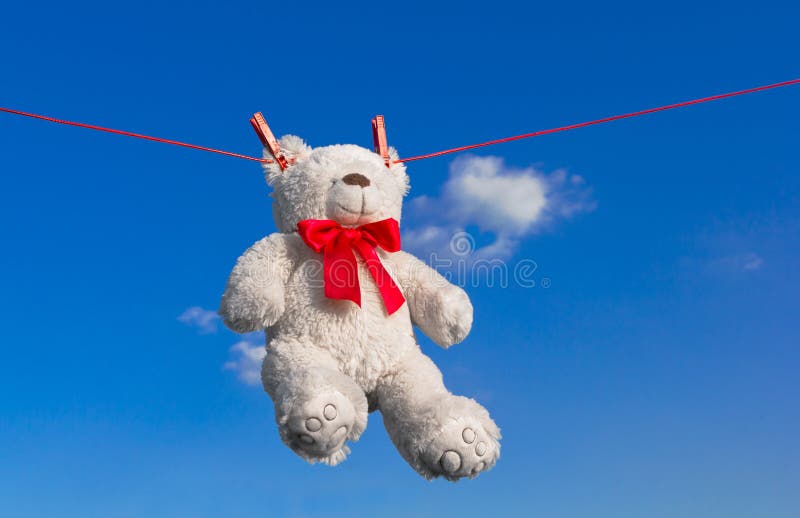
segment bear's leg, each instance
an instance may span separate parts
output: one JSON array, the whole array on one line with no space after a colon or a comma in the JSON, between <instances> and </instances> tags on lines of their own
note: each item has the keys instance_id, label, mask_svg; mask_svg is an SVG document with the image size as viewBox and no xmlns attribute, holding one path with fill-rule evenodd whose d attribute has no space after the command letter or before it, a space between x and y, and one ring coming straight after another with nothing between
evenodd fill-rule
<instances>
[{"instance_id":1,"label":"bear's leg","mask_svg":"<svg viewBox=\"0 0 800 518\"><path fill-rule=\"evenodd\" d=\"M485 409L472 399L453 395L444 386L441 373L431 360L417 349L410 353L382 378L377 390L378 402L388 432L393 442L401 454L414 469L426 478L443 477L454 481L464 477L472 478L494 466L499 456L499 430Z\"/></svg>"},{"instance_id":2,"label":"bear's leg","mask_svg":"<svg viewBox=\"0 0 800 518\"><path fill-rule=\"evenodd\" d=\"M339 371L335 362L328 352L308 344L289 339L276 339L271 342L262 366L262 383L274 402L276 419L282 440L297 454L311 463L320 462L333 466L345 459L349 451L344 441L356 441L365 429L367 422L367 401L363 390L349 377Z\"/></svg>"}]
</instances>

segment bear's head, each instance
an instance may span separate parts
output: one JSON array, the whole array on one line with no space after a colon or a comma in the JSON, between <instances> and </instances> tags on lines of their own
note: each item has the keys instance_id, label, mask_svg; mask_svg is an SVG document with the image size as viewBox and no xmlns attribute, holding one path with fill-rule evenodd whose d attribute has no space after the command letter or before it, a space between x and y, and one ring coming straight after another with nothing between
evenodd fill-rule
<instances>
[{"instance_id":1,"label":"bear's head","mask_svg":"<svg viewBox=\"0 0 800 518\"><path fill-rule=\"evenodd\" d=\"M373 151L354 145L334 145L312 149L301 138L287 134L279 140L281 150L291 164L283 171L277 163L264 163L266 182L272 187L273 211L275 222L281 232L296 232L298 222L305 219L326 219L333 220L346 227L354 227L392 217L399 222L401 217L402 200L409 188L409 180L404 164L392 162L388 168L383 159ZM389 155L393 160L397 158L397 152L392 148ZM265 149L265 158L272 158Z\"/></svg>"}]
</instances>

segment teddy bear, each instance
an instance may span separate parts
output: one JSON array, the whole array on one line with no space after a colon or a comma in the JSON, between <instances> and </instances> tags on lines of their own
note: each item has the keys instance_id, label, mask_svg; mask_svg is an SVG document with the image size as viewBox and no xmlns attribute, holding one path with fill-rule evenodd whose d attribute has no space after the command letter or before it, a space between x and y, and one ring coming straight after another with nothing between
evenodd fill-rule
<instances>
[{"instance_id":1,"label":"teddy bear","mask_svg":"<svg viewBox=\"0 0 800 518\"><path fill-rule=\"evenodd\" d=\"M267 353L262 364L262 383L274 404L277 425L282 441L305 461L337 465L351 452L347 443L357 441L366 428L368 413L378 409L394 446L415 471L427 479L442 477L451 481L475 477L494 466L500 454L500 431L485 408L470 398L451 394L444 385L441 372L421 350L415 336L414 326L444 349L462 341L470 331L474 312L467 293L417 258L400 249L399 225L403 199L409 189L409 177L394 148L389 149L391 161L364 147L349 144L312 148L297 136L287 135L278 140L285 163L264 163L266 182L271 188L273 215L278 231L255 243L239 257L229 277L218 311L226 325L238 334L265 329Z\"/></svg>"}]
</instances>

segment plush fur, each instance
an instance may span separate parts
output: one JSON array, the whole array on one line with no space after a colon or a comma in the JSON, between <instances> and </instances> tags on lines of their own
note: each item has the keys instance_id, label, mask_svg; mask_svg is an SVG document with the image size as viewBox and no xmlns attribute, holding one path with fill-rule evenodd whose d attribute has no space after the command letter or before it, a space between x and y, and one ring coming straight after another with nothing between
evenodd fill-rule
<instances>
[{"instance_id":1,"label":"plush fur","mask_svg":"<svg viewBox=\"0 0 800 518\"><path fill-rule=\"evenodd\" d=\"M392 315L387 315L379 291L359 258L362 308L349 301L327 299L323 293L322 256L308 248L297 233L297 223L304 219L330 219L351 227L388 218L401 219L402 200L410 185L403 163L387 168L380 156L356 145L337 145L312 149L296 136L284 136L279 142L285 154L297 160L283 172L276 164L265 164L267 183L273 188L274 218L280 232L258 241L239 258L222 297L220 313L227 326L238 333L266 329L267 351L262 370L263 386L273 400L280 437L293 451L308 461L336 465L350 453L346 441L356 442L366 427L368 411L380 410L390 438L406 461L425 478L442 476L450 480L473 477L493 467L499 456L500 431L484 408L472 399L453 395L445 388L440 371L417 345L412 323L444 348L464 340L471 328L473 309L467 294L416 258L405 252L388 253L378 249L381 260L402 290L407 302ZM365 176L369 186L347 184L341 179L352 172Z\"/></svg>"}]
</instances>

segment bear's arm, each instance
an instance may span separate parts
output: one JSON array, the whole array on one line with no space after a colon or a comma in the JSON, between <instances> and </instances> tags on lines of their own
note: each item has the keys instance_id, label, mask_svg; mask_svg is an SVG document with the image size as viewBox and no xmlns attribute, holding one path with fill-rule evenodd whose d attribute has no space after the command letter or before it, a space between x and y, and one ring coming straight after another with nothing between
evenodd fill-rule
<instances>
[{"instance_id":1,"label":"bear's arm","mask_svg":"<svg viewBox=\"0 0 800 518\"><path fill-rule=\"evenodd\" d=\"M409 308L412 322L436 343L445 348L460 342L466 337L471 328L473 317L473 308L468 296L464 290L452 284L440 274L413 255L401 251L391 254L396 279L401 286Z\"/></svg>"},{"instance_id":2,"label":"bear's arm","mask_svg":"<svg viewBox=\"0 0 800 518\"><path fill-rule=\"evenodd\" d=\"M241 255L230 275L220 305L219 313L227 327L238 333L245 333L264 329L274 324L283 315L285 304L284 295L285 285L296 263L296 258L289 240L291 236L284 234L274 233L257 242Z\"/></svg>"}]
</instances>

